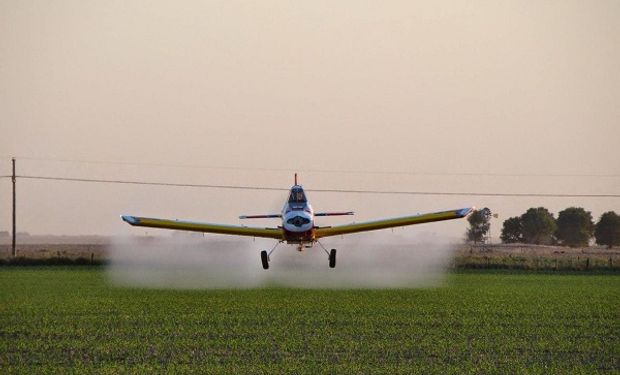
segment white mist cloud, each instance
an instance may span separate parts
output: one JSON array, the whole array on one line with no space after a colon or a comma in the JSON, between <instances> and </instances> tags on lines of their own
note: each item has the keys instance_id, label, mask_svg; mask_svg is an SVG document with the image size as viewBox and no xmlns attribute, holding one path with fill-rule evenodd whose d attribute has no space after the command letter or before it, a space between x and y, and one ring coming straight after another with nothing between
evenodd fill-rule
<instances>
[{"instance_id":1,"label":"white mist cloud","mask_svg":"<svg viewBox=\"0 0 620 375\"><path fill-rule=\"evenodd\" d=\"M270 250L276 243L270 240L221 237L194 237L140 238L117 240L109 249L111 261L107 269L108 278L116 285L149 288L196 289L211 288L254 288L272 286L307 288L409 288L433 286L441 281L453 248L446 240L430 235L420 234L413 238L386 232L371 233L326 239L322 242L326 249L337 248L337 268L329 269L327 255L318 244L299 253L295 246L280 244L272 255L269 270L263 270L260 261L260 250Z\"/></svg>"}]
</instances>

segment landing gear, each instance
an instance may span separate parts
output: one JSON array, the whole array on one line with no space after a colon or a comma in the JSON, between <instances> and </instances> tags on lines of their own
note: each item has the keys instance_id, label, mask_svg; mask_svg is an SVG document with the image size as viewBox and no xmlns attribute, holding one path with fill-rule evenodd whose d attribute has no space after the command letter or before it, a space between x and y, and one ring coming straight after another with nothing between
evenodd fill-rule
<instances>
[{"instance_id":1,"label":"landing gear","mask_svg":"<svg viewBox=\"0 0 620 375\"><path fill-rule=\"evenodd\" d=\"M269 267L269 257L267 251L261 251L261 258L263 269L267 270Z\"/></svg>"},{"instance_id":2,"label":"landing gear","mask_svg":"<svg viewBox=\"0 0 620 375\"><path fill-rule=\"evenodd\" d=\"M335 268L336 262L336 249L331 249L330 253L329 254L329 267L331 268Z\"/></svg>"},{"instance_id":3,"label":"landing gear","mask_svg":"<svg viewBox=\"0 0 620 375\"><path fill-rule=\"evenodd\" d=\"M329 267L331 268L335 268L336 264L336 249L330 249L332 250L328 252L326 248L318 241L316 241L321 247L328 256L329 262Z\"/></svg>"},{"instance_id":4,"label":"landing gear","mask_svg":"<svg viewBox=\"0 0 620 375\"><path fill-rule=\"evenodd\" d=\"M271 255L282 241L278 241L269 252L265 251L261 251L261 259L262 265L265 270L269 269L269 265L270 257Z\"/></svg>"}]
</instances>

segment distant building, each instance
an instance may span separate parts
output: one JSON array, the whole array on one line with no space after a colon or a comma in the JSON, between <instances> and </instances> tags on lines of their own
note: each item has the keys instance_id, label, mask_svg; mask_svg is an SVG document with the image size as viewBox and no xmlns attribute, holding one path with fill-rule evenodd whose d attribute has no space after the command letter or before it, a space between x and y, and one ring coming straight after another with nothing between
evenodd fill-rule
<instances>
[{"instance_id":1,"label":"distant building","mask_svg":"<svg viewBox=\"0 0 620 375\"><path fill-rule=\"evenodd\" d=\"M0 231L0 237L7 237L9 236L9 232L7 231Z\"/></svg>"}]
</instances>

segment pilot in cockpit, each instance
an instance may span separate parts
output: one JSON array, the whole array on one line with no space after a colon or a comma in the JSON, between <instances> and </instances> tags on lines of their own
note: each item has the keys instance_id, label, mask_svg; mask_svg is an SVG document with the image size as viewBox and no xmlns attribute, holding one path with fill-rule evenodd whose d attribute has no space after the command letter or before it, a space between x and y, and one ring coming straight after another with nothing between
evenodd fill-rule
<instances>
[{"instance_id":1,"label":"pilot in cockpit","mask_svg":"<svg viewBox=\"0 0 620 375\"><path fill-rule=\"evenodd\" d=\"M289 203L306 203L306 198L303 189L299 188L295 188L291 190L290 198L289 199Z\"/></svg>"}]
</instances>

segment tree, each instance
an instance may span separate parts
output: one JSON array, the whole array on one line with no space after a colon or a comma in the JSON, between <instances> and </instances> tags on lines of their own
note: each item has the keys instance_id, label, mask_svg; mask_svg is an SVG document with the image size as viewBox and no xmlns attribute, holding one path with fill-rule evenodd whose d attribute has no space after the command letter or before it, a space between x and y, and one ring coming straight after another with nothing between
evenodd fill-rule
<instances>
[{"instance_id":1,"label":"tree","mask_svg":"<svg viewBox=\"0 0 620 375\"><path fill-rule=\"evenodd\" d=\"M593 234L594 226L591 213L580 207L571 207L562 211L558 214L556 237L560 240L562 244L572 247L587 246Z\"/></svg>"},{"instance_id":2,"label":"tree","mask_svg":"<svg viewBox=\"0 0 620 375\"><path fill-rule=\"evenodd\" d=\"M467 237L469 241L473 241L475 243L484 242L484 238L486 234L490 228L490 224L491 212L489 208L483 208L483 209L474 211L472 214L467 217L470 227L467 232Z\"/></svg>"},{"instance_id":3,"label":"tree","mask_svg":"<svg viewBox=\"0 0 620 375\"><path fill-rule=\"evenodd\" d=\"M553 235L556 231L557 227L554 217L546 208L542 207L530 208L521 216L523 242L533 244L551 244L553 241Z\"/></svg>"},{"instance_id":4,"label":"tree","mask_svg":"<svg viewBox=\"0 0 620 375\"><path fill-rule=\"evenodd\" d=\"M522 224L520 217L512 217L504 221L502 231L500 237L503 243L514 243L523 241Z\"/></svg>"},{"instance_id":5,"label":"tree","mask_svg":"<svg viewBox=\"0 0 620 375\"><path fill-rule=\"evenodd\" d=\"M596 243L601 245L605 245L609 248L620 245L620 216L613 211L610 211L603 214L600 219L596 225L594 233L596 239Z\"/></svg>"}]
</instances>

